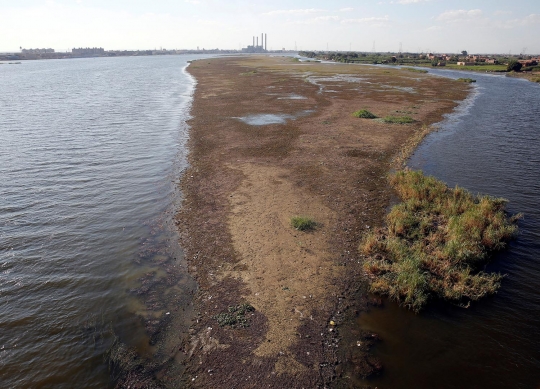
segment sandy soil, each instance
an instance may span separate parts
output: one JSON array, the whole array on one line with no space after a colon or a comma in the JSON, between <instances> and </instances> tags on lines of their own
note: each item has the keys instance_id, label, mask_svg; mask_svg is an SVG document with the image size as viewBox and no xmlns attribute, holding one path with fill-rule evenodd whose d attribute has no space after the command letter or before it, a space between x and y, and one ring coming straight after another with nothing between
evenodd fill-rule
<instances>
[{"instance_id":1,"label":"sandy soil","mask_svg":"<svg viewBox=\"0 0 540 389\"><path fill-rule=\"evenodd\" d=\"M368 352L376 336L363 333L349 324L369 303L363 288L362 261L357 250L363 232L381 224L392 195L385 178L405 145L414 143L426 130L426 126L439 121L465 97L470 86L450 80L389 68L350 65L303 63L280 57L244 57L194 61L188 70L198 81L192 110L189 167L183 176L182 187L185 199L177 220L190 270L199 284L195 308L199 313L191 331L191 340L180 348L188 370L181 378L170 373L163 374L163 381L170 387L185 386L199 388L297 388L350 387L350 375L366 376L380 369L380 365ZM249 302L256 310L248 315L249 328L220 327L214 316L241 302ZM381 121L354 118L351 113L363 107L378 115L412 116L416 123L409 125L386 124ZM263 125L251 125L239 119L254 114L287 114L285 122ZM291 228L290 219L296 215L311 216L318 224L313 232L302 232Z\"/></svg>"}]
</instances>

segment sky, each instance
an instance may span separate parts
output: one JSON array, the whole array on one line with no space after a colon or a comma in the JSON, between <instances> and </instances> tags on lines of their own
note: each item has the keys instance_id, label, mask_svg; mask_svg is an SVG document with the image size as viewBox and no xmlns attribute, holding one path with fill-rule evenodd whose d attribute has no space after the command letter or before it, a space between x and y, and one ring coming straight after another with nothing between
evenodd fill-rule
<instances>
[{"instance_id":1,"label":"sky","mask_svg":"<svg viewBox=\"0 0 540 389\"><path fill-rule=\"evenodd\" d=\"M540 0L511 1L507 0L339 0L330 1L310 0L80 0L0 0L0 52L18 51L22 48L52 48L58 51L68 51L75 47L102 47L106 50L169 49L238 49L252 43L252 38L266 32L268 39L268 49L307 50L341 50L391 52L423 52L456 53L466 50L470 53L540 54Z\"/></svg>"}]
</instances>

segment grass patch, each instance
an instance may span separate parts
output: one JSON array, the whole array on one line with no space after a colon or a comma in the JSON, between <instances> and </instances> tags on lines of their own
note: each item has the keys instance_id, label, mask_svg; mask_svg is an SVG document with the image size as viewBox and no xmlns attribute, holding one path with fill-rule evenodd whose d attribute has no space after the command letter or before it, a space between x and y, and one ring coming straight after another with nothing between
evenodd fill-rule
<instances>
[{"instance_id":1,"label":"grass patch","mask_svg":"<svg viewBox=\"0 0 540 389\"><path fill-rule=\"evenodd\" d=\"M391 115L384 117L383 120L385 123L396 124L407 124L412 123L415 121L409 116L392 116Z\"/></svg>"},{"instance_id":2,"label":"grass patch","mask_svg":"<svg viewBox=\"0 0 540 389\"><path fill-rule=\"evenodd\" d=\"M245 73L240 73L241 76L251 76L257 74L257 71L255 70L251 70L253 71L243 72Z\"/></svg>"},{"instance_id":3,"label":"grass patch","mask_svg":"<svg viewBox=\"0 0 540 389\"><path fill-rule=\"evenodd\" d=\"M255 308L248 303L244 303L242 304L228 307L228 311L220 313L214 317L218 323L221 327L228 326L233 328L240 327L242 328L249 327L249 322L247 318L246 319L246 314L255 310Z\"/></svg>"},{"instance_id":4,"label":"grass patch","mask_svg":"<svg viewBox=\"0 0 540 389\"><path fill-rule=\"evenodd\" d=\"M537 77L535 78L530 79L534 82L539 83L540 83L540 77Z\"/></svg>"},{"instance_id":5,"label":"grass patch","mask_svg":"<svg viewBox=\"0 0 540 389\"><path fill-rule=\"evenodd\" d=\"M488 274L480 270L491 252L504 248L507 241L517 234L516 220L522 215L508 217L505 212L506 200L484 196L474 196L462 188L449 189L444 183L419 171L405 170L391 176L390 183L400 196L403 202L393 207L386 219L387 227L366 235L359 249L366 257L364 268L371 278L370 288L372 292L388 296L402 305L416 312L420 311L433 296L464 305L496 292L503 276L499 274Z\"/></svg>"},{"instance_id":6,"label":"grass patch","mask_svg":"<svg viewBox=\"0 0 540 389\"><path fill-rule=\"evenodd\" d=\"M371 112L365 109L361 109L363 110L359 110L353 113L353 116L358 118L373 119L378 117Z\"/></svg>"},{"instance_id":7,"label":"grass patch","mask_svg":"<svg viewBox=\"0 0 540 389\"><path fill-rule=\"evenodd\" d=\"M423 69L419 69L407 67L403 67L402 70L405 70L410 72L421 73L428 73L428 71Z\"/></svg>"},{"instance_id":8,"label":"grass patch","mask_svg":"<svg viewBox=\"0 0 540 389\"><path fill-rule=\"evenodd\" d=\"M455 81L469 83L475 83L476 81L475 79L469 78L459 78Z\"/></svg>"},{"instance_id":9,"label":"grass patch","mask_svg":"<svg viewBox=\"0 0 540 389\"><path fill-rule=\"evenodd\" d=\"M295 216L291 218L291 223L292 227L300 231L308 231L313 230L316 228L317 224L314 220L309 217L303 216Z\"/></svg>"}]
</instances>

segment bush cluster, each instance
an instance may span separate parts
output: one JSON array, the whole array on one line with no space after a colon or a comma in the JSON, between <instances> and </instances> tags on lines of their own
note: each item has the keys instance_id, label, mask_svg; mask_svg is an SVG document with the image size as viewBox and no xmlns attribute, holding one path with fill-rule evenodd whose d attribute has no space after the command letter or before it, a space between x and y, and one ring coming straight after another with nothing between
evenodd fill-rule
<instances>
[{"instance_id":1,"label":"bush cluster","mask_svg":"<svg viewBox=\"0 0 540 389\"><path fill-rule=\"evenodd\" d=\"M402 69L408 71L418 73L428 73L428 71L424 69L420 69L407 67L403 67Z\"/></svg>"},{"instance_id":2,"label":"bush cluster","mask_svg":"<svg viewBox=\"0 0 540 389\"><path fill-rule=\"evenodd\" d=\"M307 231L315 229L317 224L312 218L304 216L295 216L291 218L291 223L292 227L298 230L303 231Z\"/></svg>"},{"instance_id":3,"label":"bush cluster","mask_svg":"<svg viewBox=\"0 0 540 389\"><path fill-rule=\"evenodd\" d=\"M485 196L474 196L462 188L449 189L445 184L418 171L406 171L397 172L389 181L404 202L393 207L386 219L387 227L368 234L359 248L366 257L364 268L371 278L371 291L387 296L412 310L417 312L434 296L462 304L496 292L503 277L499 274L488 274L479 270L486 260L490 252L502 249L507 241L517 234L515 222L521 215L508 218L504 209L507 200Z\"/></svg>"},{"instance_id":4,"label":"bush cluster","mask_svg":"<svg viewBox=\"0 0 540 389\"><path fill-rule=\"evenodd\" d=\"M234 306L229 306L227 312L220 313L214 317L217 321L220 326L242 327L249 327L249 323L246 317L246 313L254 311L256 309L248 303L244 303Z\"/></svg>"},{"instance_id":5,"label":"bush cluster","mask_svg":"<svg viewBox=\"0 0 540 389\"><path fill-rule=\"evenodd\" d=\"M353 117L354 116L358 118L372 119L377 118L377 116L371 112L365 109L361 109L363 110L359 110L353 113Z\"/></svg>"},{"instance_id":6,"label":"bush cluster","mask_svg":"<svg viewBox=\"0 0 540 389\"><path fill-rule=\"evenodd\" d=\"M413 121L415 120L408 116L399 116L401 117L395 116L387 116L383 118L384 123L397 124L407 124L415 122Z\"/></svg>"}]
</instances>

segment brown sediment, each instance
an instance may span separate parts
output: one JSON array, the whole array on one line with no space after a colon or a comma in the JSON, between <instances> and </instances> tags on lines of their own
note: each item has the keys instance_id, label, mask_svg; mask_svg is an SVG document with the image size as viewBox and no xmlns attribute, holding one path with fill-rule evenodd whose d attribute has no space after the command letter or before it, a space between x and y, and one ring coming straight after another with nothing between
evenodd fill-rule
<instances>
[{"instance_id":1,"label":"brown sediment","mask_svg":"<svg viewBox=\"0 0 540 389\"><path fill-rule=\"evenodd\" d=\"M352 317L367 305L367 296L361 292L364 278L358 248L363 232L381 225L392 194L385 177L389 169L404 160L403 150L410 152L432 124L439 121L467 95L469 86L443 78L367 66L308 63L299 63L284 57L246 57L200 60L192 63L188 70L198 81L192 108L189 167L184 174L181 185L185 199L177 218L190 271L200 285L196 300L197 320L191 331L191 340L180 350L187 358L187 370L182 378L165 373L163 381L171 387L181 385L199 388L285 388L347 387L347 375L367 376L381 367L367 352L376 336L360 332L339 336L347 317ZM250 326L246 328L220 327L214 317L232 305L249 302L256 310L248 315ZM381 117L388 115L411 116L416 123L408 125L386 124L380 121L354 118L351 113L364 108ZM284 123L254 126L238 119L252 114L288 114L290 118ZM317 223L315 231L303 232L291 228L290 218L297 215L311 216ZM292 95L305 97L301 99L289 99Z\"/></svg>"}]
</instances>

